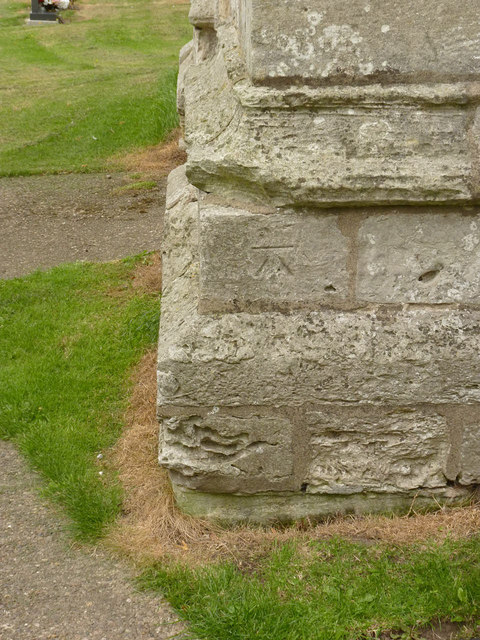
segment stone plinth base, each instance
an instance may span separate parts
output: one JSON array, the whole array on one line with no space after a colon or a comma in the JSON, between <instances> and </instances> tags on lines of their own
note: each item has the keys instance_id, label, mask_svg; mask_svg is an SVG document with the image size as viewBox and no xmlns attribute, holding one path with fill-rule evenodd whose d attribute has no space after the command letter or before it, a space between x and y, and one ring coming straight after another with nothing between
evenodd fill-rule
<instances>
[{"instance_id":1,"label":"stone plinth base","mask_svg":"<svg viewBox=\"0 0 480 640\"><path fill-rule=\"evenodd\" d=\"M352 512L403 510L416 498L423 505L464 500L480 482L480 39L478 35L478 2L471 0L398 0L394 3L273 0L192 0L193 41L182 50L177 97L188 161L171 175L168 189L158 383L161 427L160 463L169 469L179 504L189 513L234 522L245 519L261 522Z\"/></svg>"},{"instance_id":2,"label":"stone plinth base","mask_svg":"<svg viewBox=\"0 0 480 640\"><path fill-rule=\"evenodd\" d=\"M413 507L417 512L435 506L452 506L461 504L470 497L467 489L452 489L449 497L440 491L437 497L434 492L412 493L403 495L366 493L356 494L350 496L328 495L312 495L299 493L239 495L235 494L211 494L194 491L172 484L177 504L185 513L198 518L207 518L220 524L233 525L244 523L251 523L263 525L280 524L288 524L306 518L315 521L320 521L333 515L392 514L409 513Z\"/></svg>"},{"instance_id":3,"label":"stone plinth base","mask_svg":"<svg viewBox=\"0 0 480 640\"><path fill-rule=\"evenodd\" d=\"M258 213L212 204L207 196L189 184L183 166L171 174L168 187L159 370L159 415L162 421L160 463L170 470L179 504L189 513L234 522L244 519L262 522L353 512L407 510L416 498L421 505L464 500L480 477L480 367L474 354L480 353L480 310L479 303L480 211L474 210L430 211L379 210Z\"/></svg>"}]
</instances>

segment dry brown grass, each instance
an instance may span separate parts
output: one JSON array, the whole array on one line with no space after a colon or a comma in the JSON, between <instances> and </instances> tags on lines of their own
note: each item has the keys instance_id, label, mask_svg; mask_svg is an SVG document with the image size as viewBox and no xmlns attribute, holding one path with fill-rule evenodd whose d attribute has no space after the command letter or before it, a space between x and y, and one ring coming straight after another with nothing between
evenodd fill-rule
<instances>
[{"instance_id":1,"label":"dry brown grass","mask_svg":"<svg viewBox=\"0 0 480 640\"><path fill-rule=\"evenodd\" d=\"M161 293L162 284L162 264L160 252L156 252L151 254L145 264L138 265L135 270L132 284L134 289L142 293L151 294Z\"/></svg>"},{"instance_id":2,"label":"dry brown grass","mask_svg":"<svg viewBox=\"0 0 480 640\"><path fill-rule=\"evenodd\" d=\"M321 524L308 526L304 524L283 529L274 528L264 529L249 527L226 530L211 524L188 517L177 510L167 476L157 463L158 427L155 411L156 386L155 377L156 352L152 351L144 356L134 373L134 388L127 415L127 427L115 451L114 462L119 470L126 494L124 513L109 536L109 543L139 562L172 559L193 565L231 557L245 570L270 549L274 542L299 541L302 545L313 539L325 539L335 536L364 541L368 540L396 544L420 543L429 540L442 541L448 537L456 539L469 537L480 530L480 509L478 505L438 510L434 513L416 514L414 504L408 516L400 517L371 516L357 517L338 517Z\"/></svg>"},{"instance_id":3,"label":"dry brown grass","mask_svg":"<svg viewBox=\"0 0 480 640\"><path fill-rule=\"evenodd\" d=\"M131 295L131 287L138 293L142 294L153 295L160 294L162 287L162 265L161 254L158 252L152 252L146 256L143 262L136 265L131 278L131 285L126 283L119 287L111 288L108 292L108 296L116 298L124 298Z\"/></svg>"},{"instance_id":4,"label":"dry brown grass","mask_svg":"<svg viewBox=\"0 0 480 640\"><path fill-rule=\"evenodd\" d=\"M186 153L178 147L179 129L170 134L167 140L158 145L152 146L126 155L115 159L115 163L120 166L123 170L128 171L137 172L145 176L157 179L166 175L176 167L186 162Z\"/></svg>"}]
</instances>

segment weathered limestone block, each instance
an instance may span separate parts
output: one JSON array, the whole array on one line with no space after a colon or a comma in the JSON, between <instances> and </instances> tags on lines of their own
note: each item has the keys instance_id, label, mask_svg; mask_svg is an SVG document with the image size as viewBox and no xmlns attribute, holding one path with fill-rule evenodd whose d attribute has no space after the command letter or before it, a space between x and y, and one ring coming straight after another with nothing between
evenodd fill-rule
<instances>
[{"instance_id":1,"label":"weathered limestone block","mask_svg":"<svg viewBox=\"0 0 480 640\"><path fill-rule=\"evenodd\" d=\"M308 428L311 434L309 445L314 455L306 479L310 492L328 494L361 493L367 491L386 492L413 491L419 487L428 488L442 487L445 483L447 461L450 449L448 419L432 411L398 410L388 411L380 410L376 413L370 409L352 410L324 408L318 411L308 412L306 416Z\"/></svg>"},{"instance_id":2,"label":"weathered limestone block","mask_svg":"<svg viewBox=\"0 0 480 640\"><path fill-rule=\"evenodd\" d=\"M421 2L403 0L392 5L361 0L342 5L320 0L303 5L291 0L243 0L230 9L230 21L216 17L218 43L202 59L204 65L190 69L186 91L186 137L189 148L188 173L190 180L206 192L214 191L227 199L238 198L281 206L336 206L340 203L391 204L466 202L479 199L478 105L480 90L480 40L476 0L459 5L452 0Z\"/></svg>"},{"instance_id":3,"label":"weathered limestone block","mask_svg":"<svg viewBox=\"0 0 480 640\"><path fill-rule=\"evenodd\" d=\"M216 72L215 78L221 86L215 92L210 84L202 87L191 79L186 94L187 112L186 139L191 148L188 164L188 177L204 191L217 193L228 199L248 199L282 207L297 205L326 207L340 204L398 204L467 202L478 197L479 186L469 138L471 128L468 110L448 106L431 108L394 105L387 111L368 105L360 107L324 108L274 111L251 108L247 118L242 107L235 111L225 98L226 89ZM208 92L211 106L218 103L218 107L205 113L197 102L198 94Z\"/></svg>"},{"instance_id":4,"label":"weathered limestone block","mask_svg":"<svg viewBox=\"0 0 480 640\"><path fill-rule=\"evenodd\" d=\"M358 248L358 278L357 295L361 299L373 302L396 303L468 303L478 305L480 301L480 218L478 208L460 211L445 207L441 212L436 210L424 212L395 212L367 218L360 226Z\"/></svg>"},{"instance_id":5,"label":"weathered limestone block","mask_svg":"<svg viewBox=\"0 0 480 640\"><path fill-rule=\"evenodd\" d=\"M193 25L198 28L213 28L215 23L215 12L216 4L215 0L192 0L189 15L189 19L192 24Z\"/></svg>"},{"instance_id":6,"label":"weathered limestone block","mask_svg":"<svg viewBox=\"0 0 480 640\"><path fill-rule=\"evenodd\" d=\"M350 512L385 511L462 500L480 483L480 149L480 37L476 2L445 0L331 3L326 0L199 0L192 2L193 44L183 51L178 110L184 110L188 163L169 178L163 261L164 282L158 368L158 413L161 424L160 461L169 471L178 504L189 513L235 522L247 519L262 522Z\"/></svg>"},{"instance_id":7,"label":"weathered limestone block","mask_svg":"<svg viewBox=\"0 0 480 640\"><path fill-rule=\"evenodd\" d=\"M287 214L262 215L240 210L211 206L202 208L200 215L200 308L204 312L307 308L312 309L336 298L345 299L348 295L348 275L347 270L348 240L338 227L336 215L319 217L313 214L294 216Z\"/></svg>"},{"instance_id":8,"label":"weathered limestone block","mask_svg":"<svg viewBox=\"0 0 480 640\"><path fill-rule=\"evenodd\" d=\"M277 416L267 416L249 412L248 415L222 416L215 408L204 416L194 415L183 415L163 420L161 465L183 476L194 476L195 487L207 490L218 485L218 479L221 475L223 490L240 491L261 486L275 489L291 479L293 473L292 452L292 426L289 421ZM213 482L209 482L213 476Z\"/></svg>"},{"instance_id":9,"label":"weathered limestone block","mask_svg":"<svg viewBox=\"0 0 480 640\"><path fill-rule=\"evenodd\" d=\"M477 416L476 423L465 424L461 448L461 460L459 466L461 470L458 478L461 483L467 485L480 484L480 430L480 424Z\"/></svg>"},{"instance_id":10,"label":"weathered limestone block","mask_svg":"<svg viewBox=\"0 0 480 640\"><path fill-rule=\"evenodd\" d=\"M245 4L251 25L245 44L250 74L254 82L275 81L287 77L300 82L311 81L333 84L419 82L443 82L452 80L479 79L480 33L478 27L478 3L474 0L463 0L460 6L456 0L397 0L393 2L378 0L351 0L347 3L322 0L293 2L289 0L252 0Z\"/></svg>"}]
</instances>

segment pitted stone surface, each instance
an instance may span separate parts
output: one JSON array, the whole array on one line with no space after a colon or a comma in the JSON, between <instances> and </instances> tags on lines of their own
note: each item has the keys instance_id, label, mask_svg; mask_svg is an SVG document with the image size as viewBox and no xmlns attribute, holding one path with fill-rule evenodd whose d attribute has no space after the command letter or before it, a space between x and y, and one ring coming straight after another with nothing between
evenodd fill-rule
<instances>
[{"instance_id":1,"label":"pitted stone surface","mask_svg":"<svg viewBox=\"0 0 480 640\"><path fill-rule=\"evenodd\" d=\"M368 218L359 229L358 250L357 294L360 299L380 303L480 303L480 217L477 211L468 210L460 211L446 209L439 212L430 210L424 213L396 212Z\"/></svg>"},{"instance_id":2,"label":"pitted stone surface","mask_svg":"<svg viewBox=\"0 0 480 640\"><path fill-rule=\"evenodd\" d=\"M221 311L266 310L278 308L311 308L337 299L344 300L348 295L349 282L347 270L348 238L340 231L336 216L273 214L269 215L255 214L245 211L209 206L201 208L200 222L200 304L203 311Z\"/></svg>"},{"instance_id":3,"label":"pitted stone surface","mask_svg":"<svg viewBox=\"0 0 480 640\"><path fill-rule=\"evenodd\" d=\"M306 478L309 493L348 494L369 491L385 492L410 491L419 488L437 488L445 485L445 469L450 446L449 441L449 432L446 419L438 414L407 409L388 412L380 410L376 414L361 409L353 413L343 410L324 409L307 413L308 430L312 433L309 442L312 453L312 460Z\"/></svg>"},{"instance_id":4,"label":"pitted stone surface","mask_svg":"<svg viewBox=\"0 0 480 640\"><path fill-rule=\"evenodd\" d=\"M461 451L461 461L460 466L461 470L459 479L462 484L480 484L480 420L475 423L466 424L463 435Z\"/></svg>"},{"instance_id":5,"label":"pitted stone surface","mask_svg":"<svg viewBox=\"0 0 480 640\"><path fill-rule=\"evenodd\" d=\"M171 178L169 191L177 193L166 216L167 250L164 257L165 288L159 349L159 413L163 418L160 461L170 469L178 492L182 486L203 494L223 492L254 496L259 492L270 492L265 512L273 519L275 495L297 493L306 511L291 498L279 501L287 511L280 514L282 519L298 513L327 513L329 508L371 510L377 495L378 505L408 505L418 490L443 501L466 496L464 491L449 485L455 478L464 486L475 483L480 455L472 444L479 430L474 418L467 417L473 427L464 430L463 406L470 411L480 403L480 371L472 354L480 350L480 314L476 309L421 305L404 308L383 304L348 310L323 307L316 311L252 312L205 313L201 308L203 240L218 258L219 277L249 278L250 248L242 249L243 235L265 239L280 218L290 230L305 220L297 214L255 214L212 205L192 191L180 169ZM337 225L323 227L326 237L336 237L339 219L351 220L350 236L344 228L341 237L349 237L347 263L353 267L352 256L360 255L362 228L369 220L382 223L382 215L344 217L319 212L316 219L322 224L332 217ZM265 293L271 285L271 271L260 276L257 288ZM236 502L239 510L250 513L252 501ZM464 224L475 214L451 214ZM193 494L181 494L194 514ZM323 496L316 508L304 495ZM391 216L412 215L412 223L418 225L417 213L406 214L396 211ZM391 493L398 497L384 502L378 496ZM230 287L227 281L217 287L219 295ZM220 216L229 225L213 227ZM311 233L307 245L319 239ZM231 518L240 517L232 506ZM201 497L202 508L211 502ZM329 495L333 503L323 501ZM185 197L180 196L182 183Z\"/></svg>"},{"instance_id":6,"label":"pitted stone surface","mask_svg":"<svg viewBox=\"0 0 480 640\"><path fill-rule=\"evenodd\" d=\"M190 307L190 316L185 324L168 326L166 321L162 323L164 344L160 346L162 370L171 371L179 382L178 392L168 397L168 404L179 406L216 406L219 396L225 406L251 405L298 406L306 402L379 403L480 402L480 368L472 355L480 351L480 319L477 312L464 311L434 312L423 309L390 314L381 310L365 312L316 312L284 316L280 314L261 314L261 318L247 314L230 314L219 317L199 316Z\"/></svg>"},{"instance_id":7,"label":"pitted stone surface","mask_svg":"<svg viewBox=\"0 0 480 640\"><path fill-rule=\"evenodd\" d=\"M329 0L309 0L293 2L289 0L250 0L247 11L251 25L250 37L246 36L244 45L248 54L250 71L254 81L263 82L269 79L293 78L303 81L311 79L339 84L361 82L392 82L417 80L429 82L450 78L461 79L466 77L479 78L480 34L478 26L478 3L474 0L464 0L460 6L455 0L397 0L391 3L380 0L351 0L347 3L334 3Z\"/></svg>"},{"instance_id":8,"label":"pitted stone surface","mask_svg":"<svg viewBox=\"0 0 480 640\"><path fill-rule=\"evenodd\" d=\"M223 2L217 9L215 43L208 28L196 31L196 63L185 74L185 135L189 149L188 172L190 181L203 190L220 195L224 200L240 199L280 206L336 206L343 204L412 204L466 202L479 199L480 191L478 164L478 128L474 116L479 91L477 58L480 48L476 2L469 0L464 10L450 14L454 0L418 4L410 0L402 0L405 12L415 17L411 26L398 6L385 7L378 2L367 4L357 1L344 6L319 0L304 6L300 2ZM436 58L424 54L439 43ZM428 31L421 26L430 14ZM412 40L414 44L405 50L405 42ZM303 81L297 86L292 86L299 77Z\"/></svg>"},{"instance_id":9,"label":"pitted stone surface","mask_svg":"<svg viewBox=\"0 0 480 640\"><path fill-rule=\"evenodd\" d=\"M185 476L194 476L196 487L208 488L209 476L215 475L215 485L223 475L224 489L241 491L260 478L263 484L273 484L290 479L293 473L292 450L292 424L287 420L277 416L267 416L254 413L244 416L226 416L218 415L218 410L214 409L204 416L194 415L186 415L165 419L163 423L160 461L162 465Z\"/></svg>"},{"instance_id":10,"label":"pitted stone surface","mask_svg":"<svg viewBox=\"0 0 480 640\"><path fill-rule=\"evenodd\" d=\"M263 201L282 208L298 204L312 206L336 206L348 204L386 204L452 202L467 202L476 196L476 179L469 136L469 111L449 107L422 109L396 105L387 110L371 106L326 108L275 111L252 108L248 114L228 102L226 89L219 73L214 73L218 89L208 83L208 77L197 70L199 82L194 82L192 70L190 89L186 90L186 139L190 147L188 174L191 181L202 190L218 194L225 198L246 198L252 201ZM207 111L198 100L200 94L208 94L207 103L211 105Z\"/></svg>"},{"instance_id":11,"label":"pitted stone surface","mask_svg":"<svg viewBox=\"0 0 480 640\"><path fill-rule=\"evenodd\" d=\"M213 27L215 20L215 0L193 0L191 3L191 8L189 14L189 20L195 27L202 28L208 28Z\"/></svg>"},{"instance_id":12,"label":"pitted stone surface","mask_svg":"<svg viewBox=\"0 0 480 640\"><path fill-rule=\"evenodd\" d=\"M480 370L475 356L480 350L480 215L480 110L480 37L476 1L459 5L451 0L400 1L354 0L347 4L316 0L219 0L213 4L197 0L190 15L195 27L191 56L184 57L179 92L188 158L186 175L174 174L169 192L184 191L186 198L174 196L167 212L158 383L158 413L162 421L160 459L169 469L177 501L188 513L235 522L244 519L266 522L340 513L408 509L414 499L423 504L454 501L468 496L479 481Z\"/></svg>"}]
</instances>

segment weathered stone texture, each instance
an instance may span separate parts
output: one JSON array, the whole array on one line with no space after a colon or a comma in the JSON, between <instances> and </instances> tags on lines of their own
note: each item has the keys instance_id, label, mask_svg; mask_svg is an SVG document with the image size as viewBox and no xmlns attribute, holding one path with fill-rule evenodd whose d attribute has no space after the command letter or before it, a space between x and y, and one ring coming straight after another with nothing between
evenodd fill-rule
<instances>
[{"instance_id":1,"label":"weathered stone texture","mask_svg":"<svg viewBox=\"0 0 480 640\"><path fill-rule=\"evenodd\" d=\"M393 2L378 0L353 0L337 3L330 0L297 1L285 0L251 0L247 5L250 16L251 28L244 45L248 52L249 70L253 80L259 82L289 77L303 81L328 82L337 84L367 82L425 82L479 78L480 34L478 26L478 4L476 0L464 0L460 5L454 0L397 0Z\"/></svg>"},{"instance_id":2,"label":"weathered stone texture","mask_svg":"<svg viewBox=\"0 0 480 640\"><path fill-rule=\"evenodd\" d=\"M196 415L183 415L166 419L163 423L160 461L162 465L186 477L193 477L193 486L206 490L217 486L221 476L223 489L231 491L246 491L253 485L271 488L280 483L289 482L293 474L292 427L289 421L277 416L268 416L251 413L245 416L220 416L215 408L204 416ZM209 483L213 475L213 483Z\"/></svg>"},{"instance_id":3,"label":"weathered stone texture","mask_svg":"<svg viewBox=\"0 0 480 640\"><path fill-rule=\"evenodd\" d=\"M380 411L376 414L361 408L354 413L326 408L319 411L308 412L306 418L311 436L309 442L313 457L306 479L310 493L347 494L369 491L383 492L412 491L418 488L437 488L445 485L445 468L450 447L448 426L445 417L430 412L409 410Z\"/></svg>"},{"instance_id":4,"label":"weathered stone texture","mask_svg":"<svg viewBox=\"0 0 480 640\"><path fill-rule=\"evenodd\" d=\"M190 513L235 522L246 519L262 522L349 512L384 511L437 502L454 502L469 496L473 485L480 483L480 281L480 34L475 0L458 5L451 0L400 0L392 4L369 0L335 3L324 0L198 0L192 2L193 44L183 50L178 99L188 154L187 166L173 171L168 186L163 268L164 282L158 368L158 411L161 424L160 461L169 470L178 504Z\"/></svg>"},{"instance_id":5,"label":"weathered stone texture","mask_svg":"<svg viewBox=\"0 0 480 640\"><path fill-rule=\"evenodd\" d=\"M190 22L197 28L213 28L215 21L215 10L216 4L215 0L192 0L189 15Z\"/></svg>"},{"instance_id":6,"label":"weathered stone texture","mask_svg":"<svg viewBox=\"0 0 480 640\"><path fill-rule=\"evenodd\" d=\"M462 441L459 480L463 485L476 484L480 484L480 420L475 423L470 423L465 425Z\"/></svg>"},{"instance_id":7,"label":"weathered stone texture","mask_svg":"<svg viewBox=\"0 0 480 640\"><path fill-rule=\"evenodd\" d=\"M334 206L349 204L395 204L468 202L475 197L478 189L469 137L469 111L447 107L431 109L394 105L387 111L368 106L359 108L349 107L273 111L251 108L247 118L241 107L235 108L225 96L229 95L219 73L215 73L215 84L209 84L205 75L198 73L199 82L194 84L192 71L192 84L187 96L186 139L191 148L188 164L188 174L191 181L203 190L216 193L226 198L240 198L271 203L275 206ZM197 101L199 94L208 94L209 109L205 112Z\"/></svg>"},{"instance_id":8,"label":"weathered stone texture","mask_svg":"<svg viewBox=\"0 0 480 640\"><path fill-rule=\"evenodd\" d=\"M283 308L314 308L335 298L345 299L348 295L349 280L347 270L348 240L339 229L336 216L275 214L269 215L251 213L246 211L207 206L202 208L200 218L200 303L202 311L216 311L265 310Z\"/></svg>"},{"instance_id":9,"label":"weathered stone texture","mask_svg":"<svg viewBox=\"0 0 480 640\"><path fill-rule=\"evenodd\" d=\"M430 211L424 213L396 212L368 218L360 227L358 245L358 298L369 301L383 303L431 303L444 304L453 302L479 304L480 300L480 218L477 211L467 210L460 212L447 209L440 212Z\"/></svg>"},{"instance_id":10,"label":"weathered stone texture","mask_svg":"<svg viewBox=\"0 0 480 640\"><path fill-rule=\"evenodd\" d=\"M313 519L323 519L332 515L351 514L407 512L413 504L417 510L436 504L455 504L459 499L459 494L451 488L445 492L425 491L419 490L414 493L392 494L363 493L349 496L282 493L259 493L252 495L212 493L205 493L191 490L175 483L173 487L176 500L180 508L190 515L203 518L207 517L228 524L234 524L248 522L267 524L274 522L289 522L302 519L307 515Z\"/></svg>"}]
</instances>

